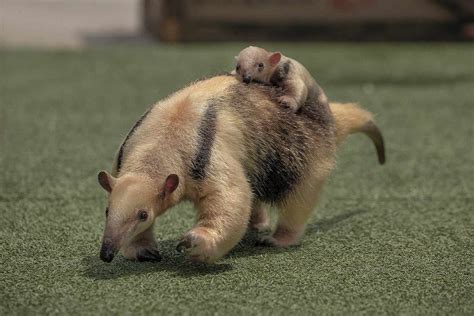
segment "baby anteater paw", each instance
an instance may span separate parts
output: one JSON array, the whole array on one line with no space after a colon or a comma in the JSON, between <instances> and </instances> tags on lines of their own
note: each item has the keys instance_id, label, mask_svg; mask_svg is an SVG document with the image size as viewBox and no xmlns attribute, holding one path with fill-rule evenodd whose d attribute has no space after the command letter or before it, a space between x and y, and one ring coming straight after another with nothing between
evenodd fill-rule
<instances>
[{"instance_id":1,"label":"baby anteater paw","mask_svg":"<svg viewBox=\"0 0 474 316\"><path fill-rule=\"evenodd\" d=\"M299 106L295 99L291 97L287 96L282 96L278 98L280 105L286 108L288 108L294 112L295 112L298 110Z\"/></svg>"}]
</instances>

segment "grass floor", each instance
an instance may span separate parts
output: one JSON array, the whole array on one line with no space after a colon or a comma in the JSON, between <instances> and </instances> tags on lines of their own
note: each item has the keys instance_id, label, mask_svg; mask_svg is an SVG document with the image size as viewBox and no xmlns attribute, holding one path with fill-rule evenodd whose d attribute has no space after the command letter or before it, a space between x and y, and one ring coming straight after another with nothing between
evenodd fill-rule
<instances>
[{"instance_id":1,"label":"grass floor","mask_svg":"<svg viewBox=\"0 0 474 316\"><path fill-rule=\"evenodd\" d=\"M193 223L193 205L182 203L157 220L155 231L164 255L161 263L136 263L119 258L108 265L99 260L98 253L104 221L105 194L95 181L99 169L110 167L115 150L132 124L149 105L193 80L232 67L233 55L245 45L202 45L184 46L118 47L65 51L2 50L0 57L0 314L40 314L171 313L240 314L309 313L473 314L474 152L474 46L467 44L374 44L268 45L300 60L314 75L332 100L358 102L375 113L386 139L388 164L380 167L371 143L362 136L352 136L340 149L337 169L326 186L324 195L311 220L301 246L287 250L256 248L248 238L215 266L194 265L173 252L177 240Z\"/></svg>"}]
</instances>

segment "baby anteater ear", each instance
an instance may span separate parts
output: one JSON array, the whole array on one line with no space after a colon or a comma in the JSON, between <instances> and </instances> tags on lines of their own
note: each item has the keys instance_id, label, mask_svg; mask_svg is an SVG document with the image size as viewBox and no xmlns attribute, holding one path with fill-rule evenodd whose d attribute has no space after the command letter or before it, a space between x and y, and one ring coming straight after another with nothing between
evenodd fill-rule
<instances>
[{"instance_id":1,"label":"baby anteater ear","mask_svg":"<svg viewBox=\"0 0 474 316\"><path fill-rule=\"evenodd\" d=\"M274 52L273 54L272 52L269 58L270 64L273 66L279 63L281 59L281 53L279 52Z\"/></svg>"},{"instance_id":2,"label":"baby anteater ear","mask_svg":"<svg viewBox=\"0 0 474 316\"><path fill-rule=\"evenodd\" d=\"M99 183L102 187L104 189L110 193L112 190L115 184L116 180L116 178L115 178L105 171L101 171L98 175L98 181Z\"/></svg>"},{"instance_id":3,"label":"baby anteater ear","mask_svg":"<svg viewBox=\"0 0 474 316\"><path fill-rule=\"evenodd\" d=\"M174 174L170 174L166 179L163 187L160 192L160 196L163 198L175 191L179 184L179 179L178 175Z\"/></svg>"}]
</instances>

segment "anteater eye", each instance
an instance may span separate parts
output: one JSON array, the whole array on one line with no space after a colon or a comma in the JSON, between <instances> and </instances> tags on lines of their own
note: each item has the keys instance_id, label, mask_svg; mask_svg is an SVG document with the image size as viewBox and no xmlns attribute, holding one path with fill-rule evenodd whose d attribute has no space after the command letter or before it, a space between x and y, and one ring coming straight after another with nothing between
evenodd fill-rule
<instances>
[{"instance_id":1,"label":"anteater eye","mask_svg":"<svg viewBox=\"0 0 474 316\"><path fill-rule=\"evenodd\" d=\"M148 217L148 213L144 210L140 210L142 211L139 211L138 215L138 219L141 221L146 221Z\"/></svg>"},{"instance_id":2,"label":"anteater eye","mask_svg":"<svg viewBox=\"0 0 474 316\"><path fill-rule=\"evenodd\" d=\"M259 63L258 66L258 70L261 71L264 69L264 64L263 63Z\"/></svg>"},{"instance_id":3,"label":"anteater eye","mask_svg":"<svg viewBox=\"0 0 474 316\"><path fill-rule=\"evenodd\" d=\"M241 67L239 63L236 67L236 71L239 71Z\"/></svg>"},{"instance_id":4,"label":"anteater eye","mask_svg":"<svg viewBox=\"0 0 474 316\"><path fill-rule=\"evenodd\" d=\"M105 216L108 217L109 212L109 208L107 207L106 206L105 212Z\"/></svg>"}]
</instances>

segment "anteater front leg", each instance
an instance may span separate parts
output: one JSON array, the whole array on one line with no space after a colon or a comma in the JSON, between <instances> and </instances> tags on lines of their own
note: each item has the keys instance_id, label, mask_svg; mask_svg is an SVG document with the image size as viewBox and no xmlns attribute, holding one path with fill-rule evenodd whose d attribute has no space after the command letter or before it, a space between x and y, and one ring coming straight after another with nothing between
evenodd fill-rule
<instances>
[{"instance_id":1,"label":"anteater front leg","mask_svg":"<svg viewBox=\"0 0 474 316\"><path fill-rule=\"evenodd\" d=\"M151 227L136 236L129 244L124 246L122 250L123 255L127 258L132 260L143 261L161 261L161 256L157 248L157 244L155 239L153 235L153 225Z\"/></svg>"},{"instance_id":2,"label":"anteater front leg","mask_svg":"<svg viewBox=\"0 0 474 316\"><path fill-rule=\"evenodd\" d=\"M197 221L194 227L184 235L177 247L177 251L186 253L191 259L195 261L211 263L222 257L232 249L242 238L246 231L250 217L251 207L251 193L249 185L245 178L243 171L240 175L231 176L227 174L231 178L207 181L213 186L205 196L196 203L196 207L198 211L197 217Z\"/></svg>"},{"instance_id":3,"label":"anteater front leg","mask_svg":"<svg viewBox=\"0 0 474 316\"><path fill-rule=\"evenodd\" d=\"M305 102L308 95L308 90L303 80L297 79L292 80L288 80L285 84L284 91L285 89L285 94L279 98L280 104L289 108L295 113Z\"/></svg>"}]
</instances>

